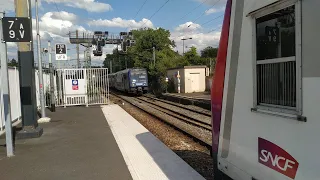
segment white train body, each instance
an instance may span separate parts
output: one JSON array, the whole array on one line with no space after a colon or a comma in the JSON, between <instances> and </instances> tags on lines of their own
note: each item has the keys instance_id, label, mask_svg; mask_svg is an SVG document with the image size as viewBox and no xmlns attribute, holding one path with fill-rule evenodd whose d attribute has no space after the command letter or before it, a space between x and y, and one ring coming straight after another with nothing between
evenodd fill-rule
<instances>
[{"instance_id":1,"label":"white train body","mask_svg":"<svg viewBox=\"0 0 320 180\"><path fill-rule=\"evenodd\" d=\"M215 76L212 87L213 139L213 153L216 159L217 167L223 173L236 180L320 180L320 115L320 61L319 57L320 49L320 0L228 0L219 49Z\"/></svg>"}]
</instances>

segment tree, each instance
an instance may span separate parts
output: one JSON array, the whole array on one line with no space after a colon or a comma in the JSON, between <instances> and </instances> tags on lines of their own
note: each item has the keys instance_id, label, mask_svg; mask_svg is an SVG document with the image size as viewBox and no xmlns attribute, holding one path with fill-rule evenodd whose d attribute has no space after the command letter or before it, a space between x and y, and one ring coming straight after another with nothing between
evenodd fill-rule
<instances>
[{"instance_id":1,"label":"tree","mask_svg":"<svg viewBox=\"0 0 320 180\"><path fill-rule=\"evenodd\" d=\"M201 51L201 57L204 58L216 58L217 56L218 48L214 48L210 46L207 47Z\"/></svg>"},{"instance_id":2,"label":"tree","mask_svg":"<svg viewBox=\"0 0 320 180\"><path fill-rule=\"evenodd\" d=\"M110 63L111 61L112 67L112 72L116 72L127 68L131 68L134 67L134 62L133 62L131 57L126 53L122 51L118 51L118 49L114 49L112 54L107 54L105 59L103 63L103 66L108 69L111 70Z\"/></svg>"},{"instance_id":3,"label":"tree","mask_svg":"<svg viewBox=\"0 0 320 180\"><path fill-rule=\"evenodd\" d=\"M214 71L216 62L217 52L218 54L218 48L214 48L210 46L207 47L201 51L201 57L204 58L205 58L206 65L210 67L210 73L211 75Z\"/></svg>"},{"instance_id":4,"label":"tree","mask_svg":"<svg viewBox=\"0 0 320 180\"><path fill-rule=\"evenodd\" d=\"M175 67L178 65L186 63L180 55L173 51L172 47L175 47L175 42L170 39L170 31L160 28L158 29L142 29L133 31L133 35L136 41L135 46L128 48L128 54L129 58L134 62L134 67L146 68L148 70L149 80L150 85L152 90L158 91L162 89L165 83L166 70L169 68ZM155 47L155 51L156 59L154 65L153 58L153 47Z\"/></svg>"},{"instance_id":5,"label":"tree","mask_svg":"<svg viewBox=\"0 0 320 180\"><path fill-rule=\"evenodd\" d=\"M190 65L206 65L205 59L200 57L198 53L197 54L197 50L196 47L192 46L189 51L187 51L184 55L184 57Z\"/></svg>"},{"instance_id":6,"label":"tree","mask_svg":"<svg viewBox=\"0 0 320 180\"><path fill-rule=\"evenodd\" d=\"M18 62L13 58L12 60L8 62L8 66L11 67L17 67L18 66Z\"/></svg>"}]
</instances>

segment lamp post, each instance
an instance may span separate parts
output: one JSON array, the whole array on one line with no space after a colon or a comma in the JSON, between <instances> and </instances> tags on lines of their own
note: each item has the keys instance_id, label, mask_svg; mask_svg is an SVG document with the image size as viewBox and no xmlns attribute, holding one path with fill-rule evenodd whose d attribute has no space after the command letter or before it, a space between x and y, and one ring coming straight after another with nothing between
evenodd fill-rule
<instances>
[{"instance_id":1,"label":"lamp post","mask_svg":"<svg viewBox=\"0 0 320 180\"><path fill-rule=\"evenodd\" d=\"M193 39L191 38L185 38L181 39L183 42L183 56L184 54L184 47L185 49L184 44L185 39L186 40Z\"/></svg>"}]
</instances>

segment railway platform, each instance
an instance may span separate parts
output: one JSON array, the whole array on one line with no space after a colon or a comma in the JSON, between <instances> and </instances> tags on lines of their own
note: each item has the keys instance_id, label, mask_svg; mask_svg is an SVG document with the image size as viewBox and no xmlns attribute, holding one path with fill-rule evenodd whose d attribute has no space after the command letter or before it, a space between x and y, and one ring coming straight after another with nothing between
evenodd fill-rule
<instances>
[{"instance_id":1,"label":"railway platform","mask_svg":"<svg viewBox=\"0 0 320 180\"><path fill-rule=\"evenodd\" d=\"M137 121L117 105L105 105L107 106L78 107L58 108L55 113L48 112L48 116L52 118L50 123L39 124L44 130L43 135L39 138L15 141L15 156L11 158L6 158L5 140L4 136L0 138L0 171L1 179L7 180L24 179L44 179L53 180L60 179L77 180L86 179L143 180L160 179L195 180L205 179L172 151L168 148Z\"/></svg>"}]
</instances>

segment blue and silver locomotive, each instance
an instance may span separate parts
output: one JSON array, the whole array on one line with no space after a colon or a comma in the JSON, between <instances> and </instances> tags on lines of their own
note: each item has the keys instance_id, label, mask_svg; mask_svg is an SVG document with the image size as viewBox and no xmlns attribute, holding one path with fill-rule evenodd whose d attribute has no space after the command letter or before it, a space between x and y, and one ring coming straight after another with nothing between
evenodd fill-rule
<instances>
[{"instance_id":1,"label":"blue and silver locomotive","mask_svg":"<svg viewBox=\"0 0 320 180\"><path fill-rule=\"evenodd\" d=\"M129 93L136 94L143 94L148 92L148 78L147 71L146 69L138 68L129 68L131 69L126 69L109 75L110 85L110 87L117 89L117 90Z\"/></svg>"}]
</instances>

